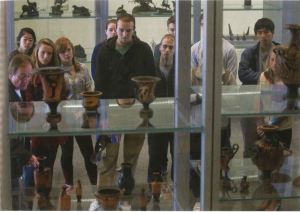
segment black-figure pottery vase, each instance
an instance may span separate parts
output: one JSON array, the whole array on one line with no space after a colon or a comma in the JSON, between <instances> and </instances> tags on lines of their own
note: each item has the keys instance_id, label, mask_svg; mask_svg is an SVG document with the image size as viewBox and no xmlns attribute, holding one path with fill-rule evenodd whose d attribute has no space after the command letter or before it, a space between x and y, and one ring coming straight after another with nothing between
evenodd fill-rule
<instances>
[{"instance_id":1,"label":"black-figure pottery vase","mask_svg":"<svg viewBox=\"0 0 300 212\"><path fill-rule=\"evenodd\" d=\"M84 108L88 111L96 111L100 104L100 100L99 98L102 94L102 92L98 91L86 91L81 93L82 97L83 95L83 103L82 103Z\"/></svg>"},{"instance_id":2,"label":"black-figure pottery vase","mask_svg":"<svg viewBox=\"0 0 300 212\"><path fill-rule=\"evenodd\" d=\"M276 134L277 129L278 131L278 126L272 125L266 125L262 127L264 133L263 137L255 142L255 147L254 145L252 160L259 170L261 170L262 174L260 177L261 180L271 180L271 175L273 171L281 166L283 162L284 158L284 154L283 154L285 149L284 146L279 140Z\"/></svg>"},{"instance_id":3,"label":"black-figure pottery vase","mask_svg":"<svg viewBox=\"0 0 300 212\"><path fill-rule=\"evenodd\" d=\"M290 30L292 36L290 43L288 47L284 46L276 46L273 51L276 55L276 62L278 66L279 74L280 78L287 87L288 91L286 97L288 99L299 99L298 89L300 85L300 29L300 25L294 24L288 24L286 28ZM289 107L293 107L290 104ZM293 108L287 108L290 109L295 109Z\"/></svg>"},{"instance_id":4,"label":"black-figure pottery vase","mask_svg":"<svg viewBox=\"0 0 300 212\"><path fill-rule=\"evenodd\" d=\"M143 104L143 109L142 109L144 113L149 111L149 114L151 110L152 111L149 107L149 106L155 99L155 88L157 83L160 79L160 78L152 76L135 76L137 77L132 77L131 80L135 82L137 86L137 100Z\"/></svg>"},{"instance_id":5,"label":"black-figure pottery vase","mask_svg":"<svg viewBox=\"0 0 300 212\"><path fill-rule=\"evenodd\" d=\"M57 129L57 125L61 120L61 116L57 111L57 107L62 98L66 93L66 84L64 78L64 73L70 71L66 68L61 67L57 66L58 67L47 67L39 68L34 71L34 74L38 74L40 77L42 85L43 93L43 100L48 106L50 110L50 111L47 115L47 120L50 124L50 129Z\"/></svg>"},{"instance_id":6,"label":"black-figure pottery vase","mask_svg":"<svg viewBox=\"0 0 300 212\"><path fill-rule=\"evenodd\" d=\"M118 182L119 187L123 192L124 195L131 195L133 188L134 190L135 182L132 172L132 165L129 163L122 163L121 166L121 173L119 177Z\"/></svg>"}]
</instances>

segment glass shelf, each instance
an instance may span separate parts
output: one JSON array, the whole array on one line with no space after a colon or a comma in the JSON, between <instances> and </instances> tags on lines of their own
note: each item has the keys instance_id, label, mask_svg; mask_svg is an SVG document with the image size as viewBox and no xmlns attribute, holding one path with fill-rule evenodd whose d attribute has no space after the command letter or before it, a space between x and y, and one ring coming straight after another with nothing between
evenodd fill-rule
<instances>
[{"instance_id":1,"label":"glass shelf","mask_svg":"<svg viewBox=\"0 0 300 212\"><path fill-rule=\"evenodd\" d=\"M251 85L238 85L236 86L222 86L222 109L221 114L225 117L244 116L253 117L269 115L281 115L285 114L292 115L300 115L300 110L296 108L300 108L300 99L286 99L287 87L284 85L269 86ZM193 87L193 91L197 93L201 96L201 87Z\"/></svg>"},{"instance_id":2,"label":"glass shelf","mask_svg":"<svg viewBox=\"0 0 300 212\"><path fill-rule=\"evenodd\" d=\"M39 16L25 17L20 18L21 12L15 13L15 17L14 19L15 21L28 20L33 20L50 19L84 19L92 19L99 18L93 14L95 13L89 13L92 15L88 16L74 16L73 17L72 12L65 12L60 16L52 16L48 14L52 11L47 12L41 11L43 12L39 12Z\"/></svg>"},{"instance_id":3,"label":"glass shelf","mask_svg":"<svg viewBox=\"0 0 300 212\"><path fill-rule=\"evenodd\" d=\"M200 121L192 118L190 122L190 117L185 117L179 113L179 117L185 125L180 127L175 127L174 118L174 98L158 98L149 106L153 111L153 117L147 121L147 119L143 120L140 116L140 111L143 107L139 102L135 101L135 104L128 108L121 108L116 102L116 100L102 100L98 109L98 113L100 113L100 118L97 118L96 113L89 113L89 118L85 119L82 117L87 117L81 100L74 100L62 101L58 106L57 110L61 115L61 120L57 125L57 129L50 129L50 124L46 121L49 110L45 102L33 102L34 110L34 114L28 122L19 122L22 120L22 116L21 112L17 112L13 118L11 112L9 117L9 137L24 136L48 136L71 135L85 135L100 133L110 134L117 133L134 133L157 132L190 131L195 131L199 132L203 129L200 125ZM10 110L12 112L13 104L19 104L16 102L14 103L10 103ZM141 126L142 122L145 125ZM150 122L151 126L148 123Z\"/></svg>"}]
</instances>

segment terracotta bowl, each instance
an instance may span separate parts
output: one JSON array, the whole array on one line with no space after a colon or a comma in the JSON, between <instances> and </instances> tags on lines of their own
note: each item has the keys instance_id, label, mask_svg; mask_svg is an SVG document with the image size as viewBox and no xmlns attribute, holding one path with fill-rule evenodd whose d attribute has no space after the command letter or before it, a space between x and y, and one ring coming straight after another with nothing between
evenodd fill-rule
<instances>
[{"instance_id":1,"label":"terracotta bowl","mask_svg":"<svg viewBox=\"0 0 300 212\"><path fill-rule=\"evenodd\" d=\"M97 110L98 106L100 105L100 101L99 98L102 94L102 92L96 91L86 91L81 93L82 97L83 95L83 107L87 110Z\"/></svg>"},{"instance_id":2,"label":"terracotta bowl","mask_svg":"<svg viewBox=\"0 0 300 212\"><path fill-rule=\"evenodd\" d=\"M116 210L119 202L120 196L120 191L119 189L111 188L101 188L103 189L99 189L95 194L96 197L98 202L102 207L105 210Z\"/></svg>"}]
</instances>

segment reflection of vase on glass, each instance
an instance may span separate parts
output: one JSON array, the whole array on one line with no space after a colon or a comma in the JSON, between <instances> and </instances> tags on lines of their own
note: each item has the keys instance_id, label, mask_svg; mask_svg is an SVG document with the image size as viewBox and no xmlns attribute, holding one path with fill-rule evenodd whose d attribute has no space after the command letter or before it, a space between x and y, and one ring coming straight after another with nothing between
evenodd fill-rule
<instances>
[{"instance_id":1,"label":"reflection of vase on glass","mask_svg":"<svg viewBox=\"0 0 300 212\"><path fill-rule=\"evenodd\" d=\"M58 202L58 210L62 211L63 210L70 210L71 208L71 197L66 191L67 187L65 186L63 186L61 190L61 191Z\"/></svg>"},{"instance_id":2,"label":"reflection of vase on glass","mask_svg":"<svg viewBox=\"0 0 300 212\"><path fill-rule=\"evenodd\" d=\"M120 191L119 189L109 188L101 188L103 189L99 189L95 194L96 197L98 202L102 207L105 210L116 210L119 202L120 196Z\"/></svg>"},{"instance_id":3,"label":"reflection of vase on glass","mask_svg":"<svg viewBox=\"0 0 300 212\"><path fill-rule=\"evenodd\" d=\"M39 166L34 172L34 178L36 191L39 195L43 196L48 197L51 190L52 180L52 172L50 168L49 167L45 167L44 162L46 159L47 158L43 156L39 156L38 158L39 162Z\"/></svg>"}]
</instances>

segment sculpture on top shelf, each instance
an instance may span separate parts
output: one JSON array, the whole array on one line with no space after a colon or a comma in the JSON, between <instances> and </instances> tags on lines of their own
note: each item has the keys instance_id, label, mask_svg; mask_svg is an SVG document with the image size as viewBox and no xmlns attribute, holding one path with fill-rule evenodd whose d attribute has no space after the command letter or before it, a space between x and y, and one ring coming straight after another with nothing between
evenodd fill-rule
<instances>
[{"instance_id":1,"label":"sculpture on top shelf","mask_svg":"<svg viewBox=\"0 0 300 212\"><path fill-rule=\"evenodd\" d=\"M279 68L279 75L284 84L287 86L288 91L286 95L287 99L299 99L298 89L300 85L300 25L294 24L289 24L286 28L290 30L292 37L289 46L276 46L273 51L276 55L276 61Z\"/></svg>"},{"instance_id":2,"label":"sculpture on top shelf","mask_svg":"<svg viewBox=\"0 0 300 212\"><path fill-rule=\"evenodd\" d=\"M121 6L117 8L116 13L116 15L117 17L123 14L126 14L128 12L124 9L124 5L122 4Z\"/></svg>"},{"instance_id":3,"label":"sculpture on top shelf","mask_svg":"<svg viewBox=\"0 0 300 212\"><path fill-rule=\"evenodd\" d=\"M55 0L54 5L55 6L51 6L51 13L50 11L49 15L54 16L61 16L63 13L62 7L62 3L65 1L61 0Z\"/></svg>"},{"instance_id":4,"label":"sculpture on top shelf","mask_svg":"<svg viewBox=\"0 0 300 212\"><path fill-rule=\"evenodd\" d=\"M143 104L143 108L141 111L144 113L153 113L152 109L149 108L149 106L155 99L155 92L156 84L160 79L160 78L152 76L136 76L131 78L131 80L135 82L137 86L137 91L136 93L138 101L142 103Z\"/></svg>"},{"instance_id":5,"label":"sculpture on top shelf","mask_svg":"<svg viewBox=\"0 0 300 212\"><path fill-rule=\"evenodd\" d=\"M239 34L234 35L234 33L233 32L230 24L228 24L229 34L228 36L224 36L225 38L226 39L230 41L238 41L251 42L256 40L255 35L250 35L250 27L248 27L246 32L243 32L243 35L239 35Z\"/></svg>"},{"instance_id":6,"label":"sculpture on top shelf","mask_svg":"<svg viewBox=\"0 0 300 212\"><path fill-rule=\"evenodd\" d=\"M36 74L40 75L41 83L42 83L43 95L43 100L48 106L50 110L50 111L47 115L47 120L50 124L50 129L57 129L57 125L61 120L61 116L57 111L57 107L59 103L66 94L66 86L64 78L64 73L69 72L69 70L70 69L57 66L53 67L47 67L39 68L34 71L34 74Z\"/></svg>"},{"instance_id":7,"label":"sculpture on top shelf","mask_svg":"<svg viewBox=\"0 0 300 212\"><path fill-rule=\"evenodd\" d=\"M140 6L135 6L132 11L133 16L134 15L141 14L150 14L148 15L157 14L167 14L171 15L173 12L171 9L170 5L168 4L168 0L163 0L161 4L162 7L156 7L152 0L134 0L134 3L138 3L139 5Z\"/></svg>"},{"instance_id":8,"label":"sculpture on top shelf","mask_svg":"<svg viewBox=\"0 0 300 212\"><path fill-rule=\"evenodd\" d=\"M72 13L74 17L89 16L90 16L90 12L89 9L83 6L79 6L73 5L73 7L72 5L73 9Z\"/></svg>"},{"instance_id":9,"label":"sculpture on top shelf","mask_svg":"<svg viewBox=\"0 0 300 212\"><path fill-rule=\"evenodd\" d=\"M20 16L20 18L32 17L39 16L39 11L37 9L37 3L35 2L31 2L28 0L27 1L27 5L24 4L22 7L22 12Z\"/></svg>"}]
</instances>

